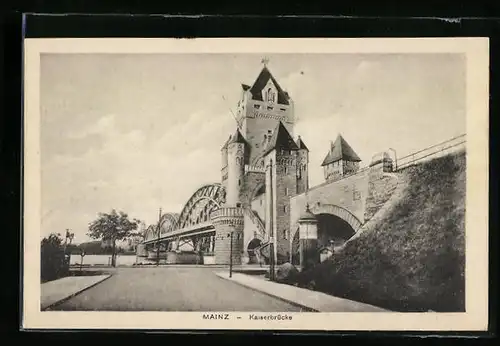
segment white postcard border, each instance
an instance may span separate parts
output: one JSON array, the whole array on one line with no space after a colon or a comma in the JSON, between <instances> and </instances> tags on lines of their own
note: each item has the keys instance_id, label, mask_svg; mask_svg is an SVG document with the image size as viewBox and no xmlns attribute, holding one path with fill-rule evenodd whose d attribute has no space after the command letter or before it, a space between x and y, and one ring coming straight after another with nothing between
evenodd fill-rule
<instances>
[{"instance_id":1,"label":"white postcard border","mask_svg":"<svg viewBox=\"0 0 500 346\"><path fill-rule=\"evenodd\" d=\"M352 330L367 331L410 330L433 331L469 331L486 330L488 321L488 209L489 67L489 42L487 38L375 38L335 39L327 38L305 39L223 38L203 39L148 39L144 38L98 39L25 39L24 45L24 217L23 328L78 329L169 329L328 330L341 331ZM466 55L467 67L467 149L466 256L466 313L294 313L228 312L231 320L206 320L202 318L204 312L40 312L40 227L41 223L40 136L40 55L44 53L126 53L137 54L160 53L236 53L262 54L271 53L383 53L462 53ZM249 320L251 314L261 316L275 315L292 316L292 320Z\"/></svg>"}]
</instances>

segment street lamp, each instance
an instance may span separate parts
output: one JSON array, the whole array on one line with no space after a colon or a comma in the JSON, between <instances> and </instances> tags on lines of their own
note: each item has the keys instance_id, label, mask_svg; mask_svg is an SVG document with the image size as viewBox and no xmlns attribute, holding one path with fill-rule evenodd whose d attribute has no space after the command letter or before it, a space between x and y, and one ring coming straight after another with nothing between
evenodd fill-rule
<instances>
[{"instance_id":1,"label":"street lamp","mask_svg":"<svg viewBox=\"0 0 500 346\"><path fill-rule=\"evenodd\" d=\"M67 253L68 240L69 238L69 244L70 246L74 237L74 233L70 233L69 230L70 229L66 229L65 239L63 253L63 257L65 262L67 262L67 265L69 269L70 263L70 254L68 257ZM66 266L66 263L63 264Z\"/></svg>"},{"instance_id":2,"label":"street lamp","mask_svg":"<svg viewBox=\"0 0 500 346\"><path fill-rule=\"evenodd\" d=\"M229 238L230 236L230 256L229 263L230 261L229 272L229 278L233 277L232 276L232 267L233 247L233 231L231 231L228 235Z\"/></svg>"},{"instance_id":3,"label":"street lamp","mask_svg":"<svg viewBox=\"0 0 500 346\"><path fill-rule=\"evenodd\" d=\"M85 254L84 250L82 250L80 256L81 256L80 271L81 272L82 272L83 262L83 261Z\"/></svg>"},{"instance_id":4,"label":"street lamp","mask_svg":"<svg viewBox=\"0 0 500 346\"><path fill-rule=\"evenodd\" d=\"M159 212L159 218L157 226L158 237L157 240L157 266L159 266L160 262L160 247L161 229L161 217L162 211L160 207Z\"/></svg>"}]
</instances>

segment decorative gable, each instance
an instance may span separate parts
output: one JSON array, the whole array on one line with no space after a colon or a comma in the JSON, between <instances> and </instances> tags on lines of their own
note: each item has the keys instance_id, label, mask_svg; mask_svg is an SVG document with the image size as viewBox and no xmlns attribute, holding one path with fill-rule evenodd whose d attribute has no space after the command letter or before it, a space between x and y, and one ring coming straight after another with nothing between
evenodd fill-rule
<instances>
[{"instance_id":1,"label":"decorative gable","mask_svg":"<svg viewBox=\"0 0 500 346\"><path fill-rule=\"evenodd\" d=\"M277 103L278 97L278 91L276 87L271 78L270 78L264 87L261 92L262 94L262 100L271 104Z\"/></svg>"},{"instance_id":2,"label":"decorative gable","mask_svg":"<svg viewBox=\"0 0 500 346\"><path fill-rule=\"evenodd\" d=\"M276 80L272 75L267 67L264 67L250 89L248 89L251 94L254 100L265 101L266 99L266 91L271 87L274 92L275 98L273 102L285 105L290 105L289 101L290 97L280 86Z\"/></svg>"}]
</instances>

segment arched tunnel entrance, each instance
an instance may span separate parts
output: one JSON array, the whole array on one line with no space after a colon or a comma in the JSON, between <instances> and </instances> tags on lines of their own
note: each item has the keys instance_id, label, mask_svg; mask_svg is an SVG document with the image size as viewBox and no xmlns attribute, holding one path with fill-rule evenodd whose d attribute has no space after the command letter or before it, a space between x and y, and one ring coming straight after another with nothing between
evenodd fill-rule
<instances>
[{"instance_id":1,"label":"arched tunnel entrance","mask_svg":"<svg viewBox=\"0 0 500 346\"><path fill-rule=\"evenodd\" d=\"M255 248L259 247L262 243L260 239L255 238L253 239L252 239L248 245L247 250L249 260L248 264L253 264L258 263L258 258L254 250Z\"/></svg>"},{"instance_id":2,"label":"arched tunnel entrance","mask_svg":"<svg viewBox=\"0 0 500 346\"><path fill-rule=\"evenodd\" d=\"M336 215L325 213L315 214L318 224L318 251L327 250L332 250L336 247L341 246L356 233L355 231L349 223ZM299 248L299 233L297 228L297 230L292 241L292 262L294 265L298 265L300 261Z\"/></svg>"},{"instance_id":3,"label":"arched tunnel entrance","mask_svg":"<svg viewBox=\"0 0 500 346\"><path fill-rule=\"evenodd\" d=\"M355 234L355 230L350 226L348 222L337 216L332 214L325 214L317 214L316 217L318 221L318 245L319 249L332 245L335 247L343 245L345 242Z\"/></svg>"}]
</instances>

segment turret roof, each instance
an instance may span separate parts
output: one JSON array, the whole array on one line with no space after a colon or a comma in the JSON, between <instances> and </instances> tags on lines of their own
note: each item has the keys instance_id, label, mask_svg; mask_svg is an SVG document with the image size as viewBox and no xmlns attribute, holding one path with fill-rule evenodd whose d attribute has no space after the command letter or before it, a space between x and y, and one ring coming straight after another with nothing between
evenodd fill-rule
<instances>
[{"instance_id":1,"label":"turret roof","mask_svg":"<svg viewBox=\"0 0 500 346\"><path fill-rule=\"evenodd\" d=\"M330 150L324 160L321 166L324 166L337 161L342 160L358 162L361 160L351 147L340 134L339 134L336 140L332 145Z\"/></svg>"},{"instance_id":2,"label":"turret roof","mask_svg":"<svg viewBox=\"0 0 500 346\"><path fill-rule=\"evenodd\" d=\"M227 149L227 148L232 136L230 135L229 137L224 144L221 149L222 150Z\"/></svg>"},{"instance_id":3,"label":"turret roof","mask_svg":"<svg viewBox=\"0 0 500 346\"><path fill-rule=\"evenodd\" d=\"M297 145L299 149L303 149L307 151L309 151L309 150L303 141L300 136L298 136L297 143Z\"/></svg>"},{"instance_id":4,"label":"turret roof","mask_svg":"<svg viewBox=\"0 0 500 346\"><path fill-rule=\"evenodd\" d=\"M263 101L262 96L262 90L266 85L269 79L271 79L275 86L278 92L278 103L280 104L289 105L289 95L281 87L266 66L264 66L254 83L249 90L254 100L258 100ZM248 85L242 84L243 90L248 90Z\"/></svg>"},{"instance_id":5,"label":"turret roof","mask_svg":"<svg viewBox=\"0 0 500 346\"><path fill-rule=\"evenodd\" d=\"M274 149L293 150L298 150L299 148L286 128L280 120L264 152L264 156L265 155Z\"/></svg>"},{"instance_id":6,"label":"turret roof","mask_svg":"<svg viewBox=\"0 0 500 346\"><path fill-rule=\"evenodd\" d=\"M228 140L228 145L232 143L242 143L246 144L246 140L245 139L239 130L240 129L236 129L236 132L231 137L229 141Z\"/></svg>"}]
</instances>

